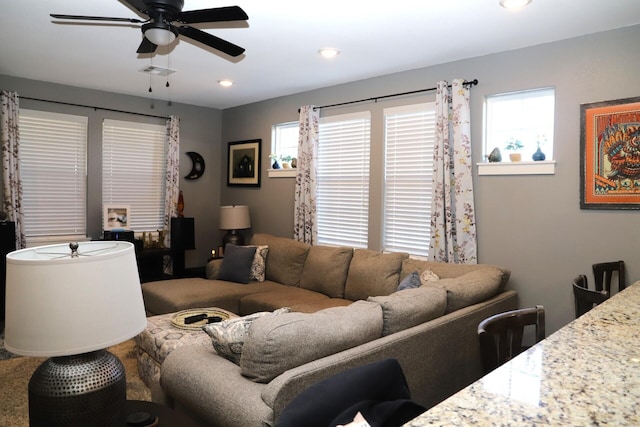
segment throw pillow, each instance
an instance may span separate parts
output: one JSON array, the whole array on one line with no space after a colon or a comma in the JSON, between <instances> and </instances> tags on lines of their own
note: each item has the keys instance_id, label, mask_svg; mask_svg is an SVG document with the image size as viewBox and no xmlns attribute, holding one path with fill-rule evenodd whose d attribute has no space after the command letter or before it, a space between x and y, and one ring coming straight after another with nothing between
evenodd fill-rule
<instances>
[{"instance_id":1,"label":"throw pillow","mask_svg":"<svg viewBox=\"0 0 640 427\"><path fill-rule=\"evenodd\" d=\"M421 286L420 276L416 270L403 279L398 286L397 291L413 288L417 288Z\"/></svg>"},{"instance_id":2,"label":"throw pillow","mask_svg":"<svg viewBox=\"0 0 640 427\"><path fill-rule=\"evenodd\" d=\"M245 339L252 322L258 318L273 315L277 315L290 312L289 307L285 307L271 312L260 312L242 317L229 319L221 322L204 325L202 329L211 337L213 346L217 353L236 364L239 364Z\"/></svg>"},{"instance_id":3,"label":"throw pillow","mask_svg":"<svg viewBox=\"0 0 640 427\"><path fill-rule=\"evenodd\" d=\"M440 280L439 276L431 270L430 269L426 269L421 273L420 278L420 283L423 285L429 282L435 282L439 280Z\"/></svg>"},{"instance_id":4,"label":"throw pillow","mask_svg":"<svg viewBox=\"0 0 640 427\"><path fill-rule=\"evenodd\" d=\"M224 258L217 278L220 280L224 280L247 284L249 281L251 271L251 267L256 251L256 247L246 247L229 244L226 244L224 252Z\"/></svg>"},{"instance_id":5,"label":"throw pillow","mask_svg":"<svg viewBox=\"0 0 640 427\"><path fill-rule=\"evenodd\" d=\"M250 275L249 280L253 280L261 282L265 280L266 262L269 249L269 246L265 245L260 245L258 246L248 246L251 247L256 247L256 251L250 270Z\"/></svg>"}]
</instances>

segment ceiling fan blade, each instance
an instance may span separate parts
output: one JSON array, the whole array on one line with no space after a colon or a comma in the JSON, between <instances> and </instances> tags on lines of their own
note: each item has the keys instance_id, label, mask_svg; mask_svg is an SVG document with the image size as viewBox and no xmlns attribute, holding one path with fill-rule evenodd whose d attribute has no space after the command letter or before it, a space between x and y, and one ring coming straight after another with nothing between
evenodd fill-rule
<instances>
[{"instance_id":1,"label":"ceiling fan blade","mask_svg":"<svg viewBox=\"0 0 640 427\"><path fill-rule=\"evenodd\" d=\"M126 3L136 10L137 10L142 13L148 15L149 8L145 3L143 0L121 0L125 3Z\"/></svg>"},{"instance_id":2,"label":"ceiling fan blade","mask_svg":"<svg viewBox=\"0 0 640 427\"><path fill-rule=\"evenodd\" d=\"M192 23L221 22L224 21L249 20L248 16L240 6L229 6L227 7L205 9L182 12L177 16L176 21L187 24Z\"/></svg>"},{"instance_id":3,"label":"ceiling fan blade","mask_svg":"<svg viewBox=\"0 0 640 427\"><path fill-rule=\"evenodd\" d=\"M137 53L152 53L156 51L157 45L156 45L150 41L145 37L143 37L143 39L140 45L137 50Z\"/></svg>"},{"instance_id":4,"label":"ceiling fan blade","mask_svg":"<svg viewBox=\"0 0 640 427\"><path fill-rule=\"evenodd\" d=\"M108 21L123 22L138 23L142 23L147 22L137 19L128 18L106 17L87 16L75 15L50 14L51 17L58 19L82 20L97 21Z\"/></svg>"},{"instance_id":5,"label":"ceiling fan blade","mask_svg":"<svg viewBox=\"0 0 640 427\"><path fill-rule=\"evenodd\" d=\"M222 39L200 30L189 26L177 27L180 34L197 41L222 52L234 57L241 55L245 50L245 49Z\"/></svg>"}]
</instances>

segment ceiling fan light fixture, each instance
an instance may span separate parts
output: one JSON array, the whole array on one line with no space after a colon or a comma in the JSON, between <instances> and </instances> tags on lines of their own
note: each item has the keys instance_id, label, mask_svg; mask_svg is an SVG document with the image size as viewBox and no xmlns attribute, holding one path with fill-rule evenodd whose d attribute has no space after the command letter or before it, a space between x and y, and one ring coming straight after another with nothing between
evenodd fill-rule
<instances>
[{"instance_id":1,"label":"ceiling fan light fixture","mask_svg":"<svg viewBox=\"0 0 640 427\"><path fill-rule=\"evenodd\" d=\"M328 59L334 58L341 53L340 52L339 50L335 48L323 48L318 50L319 54Z\"/></svg>"},{"instance_id":2,"label":"ceiling fan light fixture","mask_svg":"<svg viewBox=\"0 0 640 427\"><path fill-rule=\"evenodd\" d=\"M499 4L503 7L507 9L517 9L522 8L526 6L532 2L532 0L500 0Z\"/></svg>"},{"instance_id":3,"label":"ceiling fan light fixture","mask_svg":"<svg viewBox=\"0 0 640 427\"><path fill-rule=\"evenodd\" d=\"M224 80L218 80L218 84L226 88L227 87L231 87L234 83L233 81L226 79L222 79Z\"/></svg>"},{"instance_id":4,"label":"ceiling fan light fixture","mask_svg":"<svg viewBox=\"0 0 640 427\"><path fill-rule=\"evenodd\" d=\"M144 30L144 36L151 42L156 45L161 46L168 45L176 39L177 31L169 25L155 23L157 24L146 24L150 26Z\"/></svg>"}]
</instances>

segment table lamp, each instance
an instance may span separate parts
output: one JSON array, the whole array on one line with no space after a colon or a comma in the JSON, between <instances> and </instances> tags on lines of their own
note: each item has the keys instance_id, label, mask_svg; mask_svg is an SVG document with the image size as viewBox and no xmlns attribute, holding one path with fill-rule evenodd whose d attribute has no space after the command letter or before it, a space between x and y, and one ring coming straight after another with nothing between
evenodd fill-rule
<instances>
[{"instance_id":1,"label":"table lamp","mask_svg":"<svg viewBox=\"0 0 640 427\"><path fill-rule=\"evenodd\" d=\"M10 352L26 356L50 357L37 368L30 380L28 388L30 426L125 426L126 380L124 367L120 360L105 349L130 339L143 331L147 324L133 244L125 241L93 241L87 242L43 246L13 251L6 256L6 306L5 347Z\"/></svg>"},{"instance_id":2,"label":"table lamp","mask_svg":"<svg viewBox=\"0 0 640 427\"><path fill-rule=\"evenodd\" d=\"M223 237L223 247L227 244L244 245L244 239L242 235L237 232L237 230L250 228L251 225L248 206L244 205L234 205L230 206L220 206L220 230L227 230L227 232Z\"/></svg>"}]
</instances>

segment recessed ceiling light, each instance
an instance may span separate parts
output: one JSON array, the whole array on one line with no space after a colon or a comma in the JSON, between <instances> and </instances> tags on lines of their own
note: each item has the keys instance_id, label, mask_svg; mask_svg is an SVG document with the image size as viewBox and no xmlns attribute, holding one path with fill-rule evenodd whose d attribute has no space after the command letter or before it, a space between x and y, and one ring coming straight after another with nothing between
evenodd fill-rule
<instances>
[{"instance_id":1,"label":"recessed ceiling light","mask_svg":"<svg viewBox=\"0 0 640 427\"><path fill-rule=\"evenodd\" d=\"M225 87L229 87L233 85L234 83L234 82L230 80L225 79L223 80L218 80L218 82L221 86Z\"/></svg>"},{"instance_id":2,"label":"recessed ceiling light","mask_svg":"<svg viewBox=\"0 0 640 427\"><path fill-rule=\"evenodd\" d=\"M510 9L517 9L521 8L530 4L532 0L500 0L500 5L505 8Z\"/></svg>"},{"instance_id":3,"label":"recessed ceiling light","mask_svg":"<svg viewBox=\"0 0 640 427\"><path fill-rule=\"evenodd\" d=\"M338 49L332 48L323 48L318 51L324 58L328 58L328 59L336 57L340 52Z\"/></svg>"}]
</instances>

